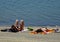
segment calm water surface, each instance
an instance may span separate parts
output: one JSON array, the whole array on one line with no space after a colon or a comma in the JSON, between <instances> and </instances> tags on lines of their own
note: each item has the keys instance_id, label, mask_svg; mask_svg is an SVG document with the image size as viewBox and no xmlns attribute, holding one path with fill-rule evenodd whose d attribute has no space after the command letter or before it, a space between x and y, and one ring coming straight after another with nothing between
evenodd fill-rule
<instances>
[{"instance_id":1,"label":"calm water surface","mask_svg":"<svg viewBox=\"0 0 60 42\"><path fill-rule=\"evenodd\" d=\"M23 19L25 22L25 26L41 26L54 25L60 25L60 0L0 0L0 25L12 25L15 21L16 19L20 20Z\"/></svg>"}]
</instances>

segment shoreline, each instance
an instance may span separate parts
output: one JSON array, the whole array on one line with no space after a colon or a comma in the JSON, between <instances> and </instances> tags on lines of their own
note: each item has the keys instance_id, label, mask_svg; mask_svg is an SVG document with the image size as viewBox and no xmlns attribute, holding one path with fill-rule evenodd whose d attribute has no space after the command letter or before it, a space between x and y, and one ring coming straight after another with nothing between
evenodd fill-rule
<instances>
[{"instance_id":1,"label":"shoreline","mask_svg":"<svg viewBox=\"0 0 60 42\"><path fill-rule=\"evenodd\" d=\"M60 28L60 26L23 26L26 27L35 27L33 28L38 27L48 27L46 28L51 27L56 28L56 27ZM6 27L10 28L12 26L4 25L6 26L1 25L3 26L0 25L0 27Z\"/></svg>"}]
</instances>

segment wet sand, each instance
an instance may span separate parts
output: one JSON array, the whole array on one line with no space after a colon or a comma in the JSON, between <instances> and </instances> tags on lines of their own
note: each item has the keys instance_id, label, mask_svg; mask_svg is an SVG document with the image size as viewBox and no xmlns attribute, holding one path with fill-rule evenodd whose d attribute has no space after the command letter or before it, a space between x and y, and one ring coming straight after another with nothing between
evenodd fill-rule
<instances>
[{"instance_id":1,"label":"wet sand","mask_svg":"<svg viewBox=\"0 0 60 42\"><path fill-rule=\"evenodd\" d=\"M12 32L2 32L0 31L0 42L60 42L60 33L50 33L50 34L43 35L43 34L30 34L30 31L26 31L26 32L17 32L17 33L12 33ZM1 25L0 30L2 29L5 29L5 28L10 28L10 27L2 27ZM39 27L33 27L33 28L39 28ZM51 27L48 27L48 28L51 28ZM53 28L53 27L52 28ZM55 28L55 27L54 27ZM60 28L59 28L60 29Z\"/></svg>"}]
</instances>

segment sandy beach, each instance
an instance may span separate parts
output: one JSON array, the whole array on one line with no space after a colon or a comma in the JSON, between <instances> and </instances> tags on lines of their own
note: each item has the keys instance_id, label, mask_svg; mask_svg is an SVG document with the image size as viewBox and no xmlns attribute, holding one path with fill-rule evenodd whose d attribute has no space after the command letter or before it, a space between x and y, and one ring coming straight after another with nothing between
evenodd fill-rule
<instances>
[{"instance_id":1,"label":"sandy beach","mask_svg":"<svg viewBox=\"0 0 60 42\"><path fill-rule=\"evenodd\" d=\"M12 32L2 32L0 31L0 42L60 42L60 33L50 33L50 34L42 35L42 34L30 34L30 31L26 31L26 32L17 32L17 33L12 33ZM10 28L10 27L2 27L2 26L0 26L0 30L2 29L5 29L5 28ZM39 27L33 27L33 28L39 28ZM48 28L53 28L53 27L48 27ZM55 28L55 27L54 27ZM60 28L59 29L60 29Z\"/></svg>"}]
</instances>

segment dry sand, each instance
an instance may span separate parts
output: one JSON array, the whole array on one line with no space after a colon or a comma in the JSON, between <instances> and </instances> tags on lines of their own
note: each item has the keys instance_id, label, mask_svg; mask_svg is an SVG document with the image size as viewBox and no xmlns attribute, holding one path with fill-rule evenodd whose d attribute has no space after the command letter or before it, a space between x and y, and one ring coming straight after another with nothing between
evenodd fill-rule
<instances>
[{"instance_id":1,"label":"dry sand","mask_svg":"<svg viewBox=\"0 0 60 42\"><path fill-rule=\"evenodd\" d=\"M45 35L39 34L37 34L33 35L35 34L30 34L29 31L23 32L11 33L13 32L1 32L0 30L0 42L60 42L60 33L52 33ZM8 27L2 27L1 25L0 29L1 29L10 28ZM35 28L40 28L38 27L32 27ZM50 28L51 28L51 27L47 27ZM56 27L54 27L54 28L55 28ZM53 27L52 27L52 28L53 28Z\"/></svg>"}]
</instances>

